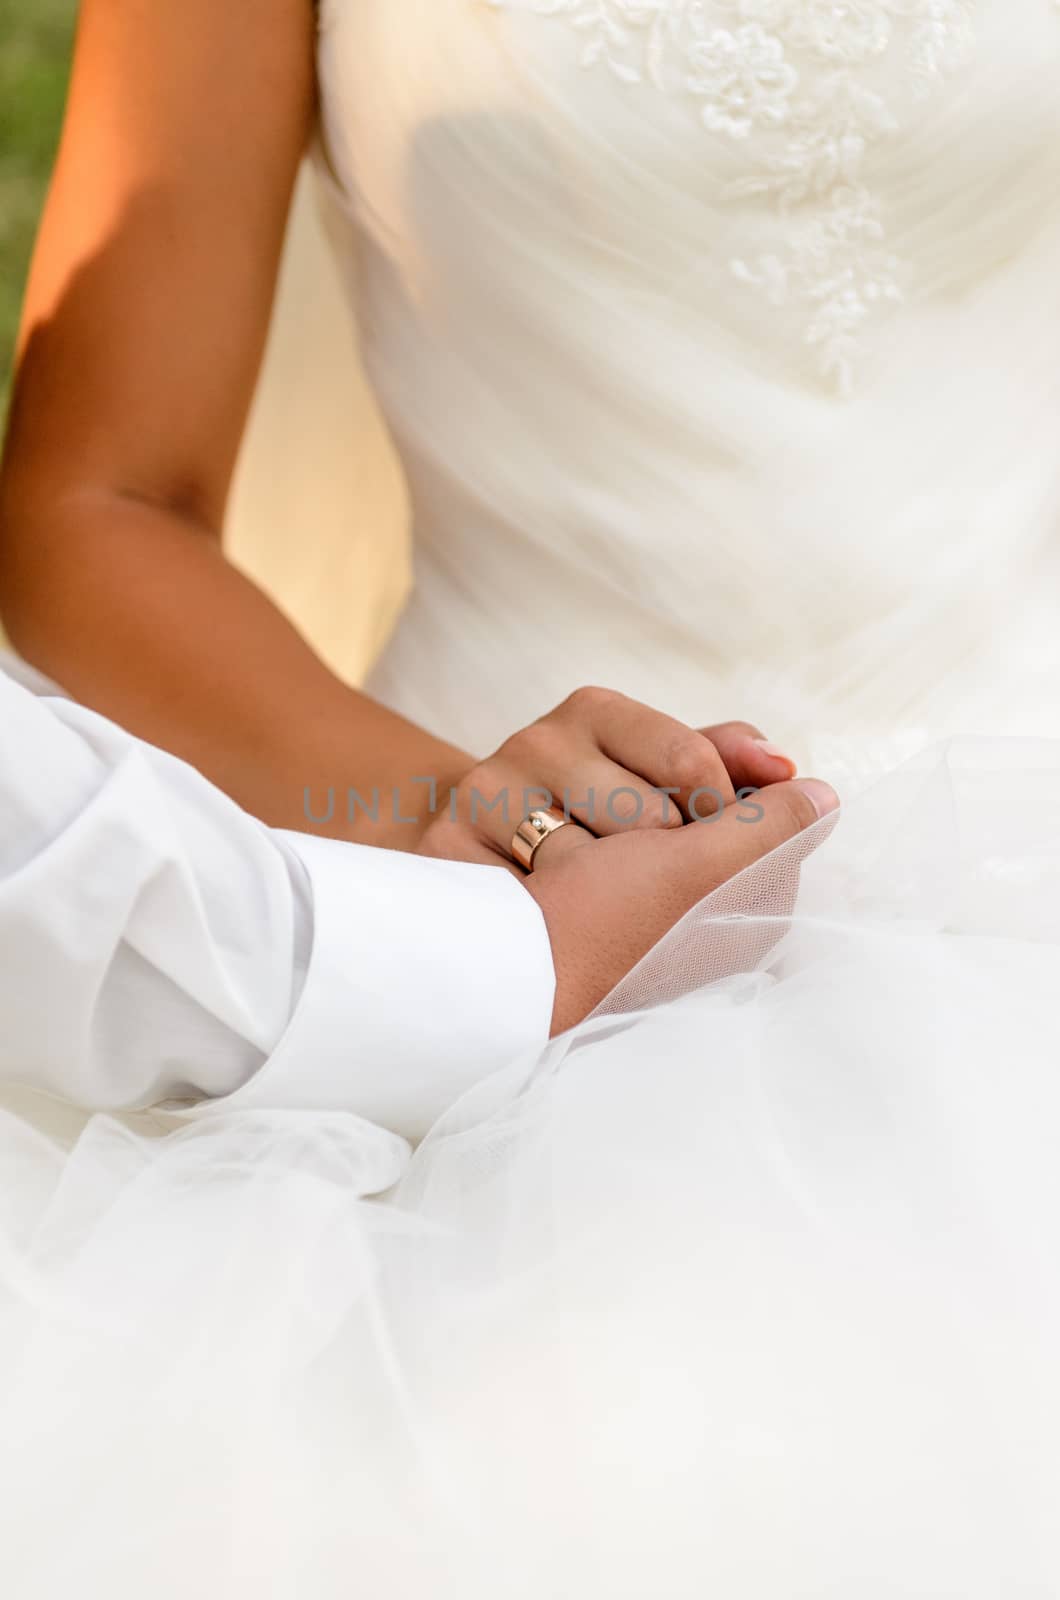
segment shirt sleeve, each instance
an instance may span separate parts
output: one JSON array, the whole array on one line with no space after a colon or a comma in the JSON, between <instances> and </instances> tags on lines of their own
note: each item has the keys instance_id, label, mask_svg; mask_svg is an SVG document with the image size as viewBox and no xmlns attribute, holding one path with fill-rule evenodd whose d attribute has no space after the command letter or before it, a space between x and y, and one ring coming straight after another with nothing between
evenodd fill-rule
<instances>
[{"instance_id":1,"label":"shirt sleeve","mask_svg":"<svg viewBox=\"0 0 1060 1600\"><path fill-rule=\"evenodd\" d=\"M144 743L44 684L0 670L0 1082L23 1084L95 1110L137 1109L161 1105L195 1116L242 1107L348 1109L415 1140L466 1087L547 1038L555 988L547 930L533 898L503 869L443 862L264 827L179 759Z\"/></svg>"}]
</instances>

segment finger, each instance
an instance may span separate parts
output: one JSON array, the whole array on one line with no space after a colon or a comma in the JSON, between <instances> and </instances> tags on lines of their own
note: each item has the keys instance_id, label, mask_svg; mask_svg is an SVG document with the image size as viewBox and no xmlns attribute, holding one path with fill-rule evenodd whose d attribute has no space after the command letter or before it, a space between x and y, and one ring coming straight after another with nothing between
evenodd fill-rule
<instances>
[{"instance_id":1,"label":"finger","mask_svg":"<svg viewBox=\"0 0 1060 1600\"><path fill-rule=\"evenodd\" d=\"M489 792L477 787L464 797L472 836L477 836L483 847L506 861L519 861L515 848L517 831L522 823L538 811L559 814L564 826L550 832L538 843L534 853L534 871L545 860L554 860L579 845L594 841L595 834L564 810L549 784L530 780L499 765L490 772L493 780L487 787Z\"/></svg>"},{"instance_id":2,"label":"finger","mask_svg":"<svg viewBox=\"0 0 1060 1600\"><path fill-rule=\"evenodd\" d=\"M763 787L793 779L797 771L796 761L767 739L755 725L740 721L731 721L700 730L714 745L725 765L735 789Z\"/></svg>"},{"instance_id":3,"label":"finger","mask_svg":"<svg viewBox=\"0 0 1060 1600\"><path fill-rule=\"evenodd\" d=\"M672 800L654 791L643 779L616 764L589 745L577 758L568 754L559 767L548 765L555 757L544 746L535 758L535 772L529 773L495 762L491 769L490 794L476 788L466 798L468 819L475 834L491 849L510 855L513 835L520 823L534 811L556 809L596 838L637 830L681 826L685 820Z\"/></svg>"},{"instance_id":4,"label":"finger","mask_svg":"<svg viewBox=\"0 0 1060 1600\"><path fill-rule=\"evenodd\" d=\"M572 761L562 770L550 770L549 781L558 808L600 838L637 830L681 827L687 819L673 797L659 790L638 773L627 769L591 745L581 758Z\"/></svg>"},{"instance_id":5,"label":"finger","mask_svg":"<svg viewBox=\"0 0 1060 1600\"><path fill-rule=\"evenodd\" d=\"M704 981L754 967L779 936L797 890L799 862L830 832L838 803L834 790L811 779L764 790L753 802L762 814L748 818L749 808L736 803L714 821L665 832L597 841L553 869L535 873L526 884L544 914L555 956L557 984L552 1030L559 1033L588 1014L685 915L724 883L791 840L805 834L805 846L776 878L748 886L748 917L721 918L712 936L689 951L701 959L660 981L677 993ZM568 830L562 829L550 842L556 845Z\"/></svg>"},{"instance_id":6,"label":"finger","mask_svg":"<svg viewBox=\"0 0 1060 1600\"><path fill-rule=\"evenodd\" d=\"M561 863L572 853L597 842L595 835L572 819L548 834L537 847L534 853L530 870L535 876L543 872L547 873Z\"/></svg>"},{"instance_id":7,"label":"finger","mask_svg":"<svg viewBox=\"0 0 1060 1600\"><path fill-rule=\"evenodd\" d=\"M799 779L762 789L752 799L729 806L723 814L699 826L686 829L672 841L681 852L690 890L695 890L700 898L760 861L786 843L831 819L833 826L840 799L830 786L816 779ZM815 849L832 829L821 825L818 835L806 841Z\"/></svg>"},{"instance_id":8,"label":"finger","mask_svg":"<svg viewBox=\"0 0 1060 1600\"><path fill-rule=\"evenodd\" d=\"M688 986L755 969L786 933L798 898L802 862L828 835L836 819L838 800L833 790L814 779L777 785L756 794L753 808L738 803L712 822L685 828L679 835L658 840L668 859L671 895L667 919L670 927L725 885L736 881L735 898L725 902L724 914L713 918L710 929L701 927L689 950L696 952L687 975ZM760 874L749 869L775 857L775 862ZM664 894L657 904L668 905Z\"/></svg>"},{"instance_id":9,"label":"finger","mask_svg":"<svg viewBox=\"0 0 1060 1600\"><path fill-rule=\"evenodd\" d=\"M582 689L565 704L587 726L602 752L620 767L635 774L653 788L670 795L685 821L716 814L735 798L735 791L724 762L709 739L676 719L618 693L599 689Z\"/></svg>"},{"instance_id":10,"label":"finger","mask_svg":"<svg viewBox=\"0 0 1060 1600\"><path fill-rule=\"evenodd\" d=\"M466 817L472 836L507 861L516 859L516 835L520 825L537 811L559 813L566 825L543 838L535 851L535 870L548 848L549 859L572 849L575 843L590 843L594 835L567 811L549 781L541 781L540 772L531 778L505 763L493 762L486 778L461 797L468 813Z\"/></svg>"},{"instance_id":11,"label":"finger","mask_svg":"<svg viewBox=\"0 0 1060 1600\"><path fill-rule=\"evenodd\" d=\"M425 834L419 853L436 858L504 867L520 880L526 879L526 870L514 855L515 828L527 813L520 811L510 827L497 819L504 813L503 805L497 805L493 825L485 829L481 823L469 827L469 817L442 816ZM559 860L577 846L595 842L594 835L574 822L564 826L543 838L534 853L533 870L537 870L543 862ZM479 798L477 791L467 798L473 811ZM544 809L544 794L538 802Z\"/></svg>"}]
</instances>

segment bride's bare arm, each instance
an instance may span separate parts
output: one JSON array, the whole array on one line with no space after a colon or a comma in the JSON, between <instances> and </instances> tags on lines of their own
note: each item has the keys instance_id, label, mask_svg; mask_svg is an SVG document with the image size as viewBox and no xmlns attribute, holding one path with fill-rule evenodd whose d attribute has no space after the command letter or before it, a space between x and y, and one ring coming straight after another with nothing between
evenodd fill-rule
<instances>
[{"instance_id":1,"label":"bride's bare arm","mask_svg":"<svg viewBox=\"0 0 1060 1600\"><path fill-rule=\"evenodd\" d=\"M422 732L337 680L269 600L225 560L221 547L225 502L263 348L291 192L314 113L314 26L311 0L182 0L83 0L66 126L29 285L9 442L0 480L0 610L16 648L78 698L141 737L188 760L248 810L268 823L462 859L503 859L527 786L597 793L596 833L616 831L607 794L644 795L633 820L648 828L682 821L681 796L707 785L724 805L736 784L763 784L791 777L791 764L756 745L757 729L733 723L706 738L620 696L585 690L483 764ZM480 788L510 790L506 810L475 813ZM423 777L433 778L444 812L431 826ZM645 791L652 784L672 789L677 810ZM451 786L464 806L455 823L444 803ZM344 804L351 789L369 805Z\"/></svg>"},{"instance_id":2,"label":"bride's bare arm","mask_svg":"<svg viewBox=\"0 0 1060 1600\"><path fill-rule=\"evenodd\" d=\"M466 769L467 759L347 687L329 672L270 601L223 559L220 536L229 484L262 352L292 187L315 109L311 0L181 0L83 0L66 126L29 283L9 438L0 484L0 610L16 648L81 699L146 738L188 759L251 811L274 825L304 827L306 786L407 787L406 779L430 772L443 782ZM340 804L329 831L415 849L417 828L374 826L364 811L351 826Z\"/></svg>"}]
</instances>

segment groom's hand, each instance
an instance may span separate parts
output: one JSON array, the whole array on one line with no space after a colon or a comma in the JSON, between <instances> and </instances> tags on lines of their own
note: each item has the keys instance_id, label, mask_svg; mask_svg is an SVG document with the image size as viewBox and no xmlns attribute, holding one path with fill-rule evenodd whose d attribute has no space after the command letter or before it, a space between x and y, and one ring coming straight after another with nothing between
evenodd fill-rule
<instances>
[{"instance_id":1,"label":"groom's hand","mask_svg":"<svg viewBox=\"0 0 1060 1600\"><path fill-rule=\"evenodd\" d=\"M784 782L761 790L750 803L734 802L708 822L677 829L597 839L577 825L564 826L544 839L535 855L535 870L525 883L545 916L558 980L551 1032L560 1033L585 1018L632 968L700 900L758 860L835 811L839 802L834 790L817 779Z\"/></svg>"}]
</instances>

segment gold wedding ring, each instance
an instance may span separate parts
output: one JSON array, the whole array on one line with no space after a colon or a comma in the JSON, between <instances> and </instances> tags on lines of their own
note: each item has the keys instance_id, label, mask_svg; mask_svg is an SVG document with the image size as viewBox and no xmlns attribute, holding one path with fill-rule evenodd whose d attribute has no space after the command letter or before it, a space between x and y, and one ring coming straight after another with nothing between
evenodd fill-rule
<instances>
[{"instance_id":1,"label":"gold wedding ring","mask_svg":"<svg viewBox=\"0 0 1060 1600\"><path fill-rule=\"evenodd\" d=\"M534 871L534 858L542 843L552 834L568 824L570 819L555 808L547 810L533 810L518 826L512 840L511 853L516 862L529 873Z\"/></svg>"}]
</instances>

